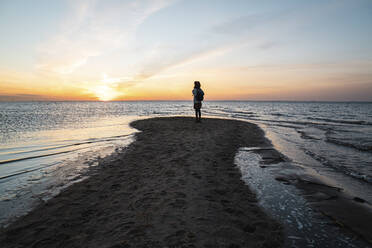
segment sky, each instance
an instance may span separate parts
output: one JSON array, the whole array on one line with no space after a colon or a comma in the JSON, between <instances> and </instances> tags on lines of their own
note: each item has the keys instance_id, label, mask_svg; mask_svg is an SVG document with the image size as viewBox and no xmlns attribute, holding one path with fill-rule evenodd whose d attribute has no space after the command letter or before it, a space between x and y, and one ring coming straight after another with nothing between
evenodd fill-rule
<instances>
[{"instance_id":1,"label":"sky","mask_svg":"<svg viewBox=\"0 0 372 248\"><path fill-rule=\"evenodd\" d=\"M89 0L0 0L0 101L43 101L78 100L91 101L130 100L191 100L194 80L200 81L205 94L205 100L262 100L317 101L372 101L372 1L368 0L262 0L258 1L242 0Z\"/></svg>"}]
</instances>

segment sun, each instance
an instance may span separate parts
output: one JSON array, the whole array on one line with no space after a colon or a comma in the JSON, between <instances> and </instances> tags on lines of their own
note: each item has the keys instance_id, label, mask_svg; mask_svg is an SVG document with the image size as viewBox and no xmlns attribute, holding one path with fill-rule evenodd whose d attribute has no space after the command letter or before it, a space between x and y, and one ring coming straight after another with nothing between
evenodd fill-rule
<instances>
[{"instance_id":1,"label":"sun","mask_svg":"<svg viewBox=\"0 0 372 248\"><path fill-rule=\"evenodd\" d=\"M91 90L96 96L100 101L109 101L115 99L119 94L115 89L110 87L106 85L100 85L102 86L98 86Z\"/></svg>"}]
</instances>

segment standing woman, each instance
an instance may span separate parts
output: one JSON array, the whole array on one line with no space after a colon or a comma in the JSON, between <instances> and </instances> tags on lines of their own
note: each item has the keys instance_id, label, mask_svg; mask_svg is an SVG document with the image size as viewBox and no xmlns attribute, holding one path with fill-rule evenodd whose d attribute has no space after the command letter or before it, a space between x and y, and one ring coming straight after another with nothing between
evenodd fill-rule
<instances>
[{"instance_id":1,"label":"standing woman","mask_svg":"<svg viewBox=\"0 0 372 248\"><path fill-rule=\"evenodd\" d=\"M201 85L199 81L195 81L194 84L194 88L192 91L192 93L194 97L193 99L195 112L196 116L196 122L201 122L201 112L202 102L204 98L204 93L202 89L201 88L200 89Z\"/></svg>"}]
</instances>

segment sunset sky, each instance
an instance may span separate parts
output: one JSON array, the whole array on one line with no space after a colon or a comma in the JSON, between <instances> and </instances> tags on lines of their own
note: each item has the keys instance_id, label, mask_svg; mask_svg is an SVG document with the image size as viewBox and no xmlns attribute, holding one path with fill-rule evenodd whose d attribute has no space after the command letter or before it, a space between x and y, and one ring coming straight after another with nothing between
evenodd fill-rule
<instances>
[{"instance_id":1,"label":"sunset sky","mask_svg":"<svg viewBox=\"0 0 372 248\"><path fill-rule=\"evenodd\" d=\"M187 0L80 1L44 0L0 0L0 101L61 100L190 100L193 81L199 80L206 94L205 100L277 100L372 101L372 0L321 0L265 1Z\"/></svg>"}]
</instances>

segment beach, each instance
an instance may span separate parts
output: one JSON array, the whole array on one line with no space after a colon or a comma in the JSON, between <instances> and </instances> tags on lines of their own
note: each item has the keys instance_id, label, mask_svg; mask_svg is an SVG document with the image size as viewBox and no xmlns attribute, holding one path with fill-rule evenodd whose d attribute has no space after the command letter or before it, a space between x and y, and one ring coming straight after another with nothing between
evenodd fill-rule
<instances>
[{"instance_id":1,"label":"beach","mask_svg":"<svg viewBox=\"0 0 372 248\"><path fill-rule=\"evenodd\" d=\"M113 0L54 1L0 0L1 55L0 60L0 248L41 247L81 247L126 248L130 247L179 248L187 247L214 248L276 247L289 248L372 248L372 28L372 1L272 1L188 1L182 0L121 1Z\"/></svg>"},{"instance_id":2,"label":"beach","mask_svg":"<svg viewBox=\"0 0 372 248\"><path fill-rule=\"evenodd\" d=\"M131 126L142 132L136 133L134 142L125 149L101 160L96 168L90 171L88 178L65 189L57 196L42 204L1 231L0 240L2 247L279 247L283 245L283 227L260 208L255 195L242 180L239 170L234 164L234 157L240 147L267 147L271 145L260 128L254 124L234 120L212 119L205 119L200 123L195 123L192 117L169 117L140 120L131 123Z\"/></svg>"}]
</instances>

